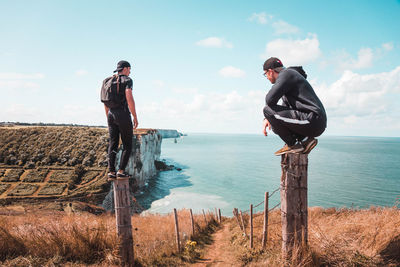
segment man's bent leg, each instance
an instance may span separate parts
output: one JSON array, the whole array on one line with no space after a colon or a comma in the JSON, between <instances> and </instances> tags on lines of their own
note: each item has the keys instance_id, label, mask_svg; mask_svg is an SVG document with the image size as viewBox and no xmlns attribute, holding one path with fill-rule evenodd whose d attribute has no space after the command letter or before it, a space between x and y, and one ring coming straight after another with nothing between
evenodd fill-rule
<instances>
[{"instance_id":1,"label":"man's bent leg","mask_svg":"<svg viewBox=\"0 0 400 267\"><path fill-rule=\"evenodd\" d=\"M274 110L269 107L270 106L265 106L264 109L264 115L270 123L272 127L273 132L279 136L288 146L292 146L296 143L297 139L297 138L296 134L287 127L283 121L277 119L275 115L279 113Z\"/></svg>"}]
</instances>

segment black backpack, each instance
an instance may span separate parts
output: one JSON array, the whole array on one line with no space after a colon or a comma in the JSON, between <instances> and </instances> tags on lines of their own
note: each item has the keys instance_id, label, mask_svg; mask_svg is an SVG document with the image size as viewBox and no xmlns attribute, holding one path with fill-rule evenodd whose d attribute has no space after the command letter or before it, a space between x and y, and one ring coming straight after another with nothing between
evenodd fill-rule
<instances>
[{"instance_id":1,"label":"black backpack","mask_svg":"<svg viewBox=\"0 0 400 267\"><path fill-rule=\"evenodd\" d=\"M121 106L122 105L120 96L119 95L119 89L120 79L118 75L113 75L113 76L106 78L103 82L101 89L101 102L102 102L109 108L116 108Z\"/></svg>"}]
</instances>

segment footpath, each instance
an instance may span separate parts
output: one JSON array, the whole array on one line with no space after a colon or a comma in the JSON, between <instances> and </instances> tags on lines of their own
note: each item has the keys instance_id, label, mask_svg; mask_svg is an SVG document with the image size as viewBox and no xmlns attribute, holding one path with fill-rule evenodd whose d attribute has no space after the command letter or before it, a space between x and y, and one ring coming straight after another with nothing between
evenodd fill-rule
<instances>
[{"instance_id":1,"label":"footpath","mask_svg":"<svg viewBox=\"0 0 400 267\"><path fill-rule=\"evenodd\" d=\"M215 266L219 267L226 266L240 266L240 263L236 259L235 255L232 251L230 245L230 235L229 228L230 222L226 221L222 224L222 228L215 232L213 236L213 243L209 245L205 248L205 253L203 257L198 262L191 265L191 266L202 267L206 266L210 266L214 267Z\"/></svg>"}]
</instances>

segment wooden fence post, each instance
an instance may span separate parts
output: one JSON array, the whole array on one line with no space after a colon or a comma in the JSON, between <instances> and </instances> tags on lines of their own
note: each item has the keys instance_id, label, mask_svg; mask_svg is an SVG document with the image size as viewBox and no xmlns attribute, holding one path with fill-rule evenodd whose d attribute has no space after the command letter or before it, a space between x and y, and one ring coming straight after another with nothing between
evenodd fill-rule
<instances>
[{"instance_id":1,"label":"wooden fence post","mask_svg":"<svg viewBox=\"0 0 400 267\"><path fill-rule=\"evenodd\" d=\"M303 244L307 244L308 238L308 229L307 220L308 216L307 189L307 178L308 158L308 154L284 154L281 159L282 176L281 177L281 207L282 229L282 256L286 259L292 256L292 251L294 247L299 247Z\"/></svg>"},{"instance_id":2,"label":"wooden fence post","mask_svg":"<svg viewBox=\"0 0 400 267\"><path fill-rule=\"evenodd\" d=\"M222 210L218 209L218 214L219 222L220 224L222 220L221 217L221 211Z\"/></svg>"},{"instance_id":3,"label":"wooden fence post","mask_svg":"<svg viewBox=\"0 0 400 267\"><path fill-rule=\"evenodd\" d=\"M247 236L245 227L243 218L241 209L240 211L240 215L241 221L243 228L244 235Z\"/></svg>"},{"instance_id":4,"label":"wooden fence post","mask_svg":"<svg viewBox=\"0 0 400 267\"><path fill-rule=\"evenodd\" d=\"M208 223L206 217L204 210L203 208L202 211L206 225L206 227Z\"/></svg>"},{"instance_id":5,"label":"wooden fence post","mask_svg":"<svg viewBox=\"0 0 400 267\"><path fill-rule=\"evenodd\" d=\"M262 244L262 248L265 249L267 243L268 231L268 206L269 192L265 192L264 207L264 222L263 235Z\"/></svg>"},{"instance_id":6,"label":"wooden fence post","mask_svg":"<svg viewBox=\"0 0 400 267\"><path fill-rule=\"evenodd\" d=\"M192 236L194 236L195 230L194 225L194 221L193 216L192 209L190 209L190 214L191 222L192 232Z\"/></svg>"},{"instance_id":7,"label":"wooden fence post","mask_svg":"<svg viewBox=\"0 0 400 267\"><path fill-rule=\"evenodd\" d=\"M252 250L253 246L253 206L251 203L250 208L250 247Z\"/></svg>"},{"instance_id":8,"label":"wooden fence post","mask_svg":"<svg viewBox=\"0 0 400 267\"><path fill-rule=\"evenodd\" d=\"M239 217L238 210L239 209L235 208L233 209L233 213L235 217L240 228L240 230L244 231L243 230L242 226L239 220Z\"/></svg>"},{"instance_id":9,"label":"wooden fence post","mask_svg":"<svg viewBox=\"0 0 400 267\"><path fill-rule=\"evenodd\" d=\"M178 253L180 253L180 243L179 232L178 217L177 213L176 208L174 208L174 212L175 224L176 240Z\"/></svg>"},{"instance_id":10,"label":"wooden fence post","mask_svg":"<svg viewBox=\"0 0 400 267\"><path fill-rule=\"evenodd\" d=\"M112 182L113 184L114 201L116 218L117 234L120 241L119 246L119 252L122 262L124 266L134 266L134 255L133 244L132 229L130 209L130 199L129 182L129 178L120 178Z\"/></svg>"}]
</instances>

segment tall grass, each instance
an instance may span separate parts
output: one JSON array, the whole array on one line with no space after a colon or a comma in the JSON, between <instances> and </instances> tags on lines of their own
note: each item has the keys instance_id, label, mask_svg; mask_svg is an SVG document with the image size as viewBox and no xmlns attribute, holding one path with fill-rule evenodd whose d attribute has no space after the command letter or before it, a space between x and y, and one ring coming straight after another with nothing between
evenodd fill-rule
<instances>
[{"instance_id":1,"label":"tall grass","mask_svg":"<svg viewBox=\"0 0 400 267\"><path fill-rule=\"evenodd\" d=\"M309 208L309 223L308 246L299 247L294 249L293 256L289 261L288 266L400 266L400 210L396 208L380 208L373 207L363 210L347 209L337 209ZM232 245L236 247L237 255L241 262L250 266L280 266L284 263L281 254L281 236L280 211L274 211L269 214L268 242L266 251L261 250L263 219L262 213L256 214L254 220L254 250L249 250L248 238L244 237L236 222L232 220L230 225L232 232ZM248 222L248 214L244 220Z\"/></svg>"},{"instance_id":2,"label":"tall grass","mask_svg":"<svg viewBox=\"0 0 400 267\"><path fill-rule=\"evenodd\" d=\"M46 264L67 263L75 265L96 265L111 266L120 264L117 251L118 243L116 236L115 216L111 215L72 214L58 213L49 214L33 213L33 214L9 216L0 216L0 262L7 266L22 266L26 265L37 266L42 266ZM199 239L199 233L209 230L216 225L211 214L207 214L207 225L202 215L195 215L194 219L196 223L196 235L191 236L191 222L188 210L183 210L178 212L180 235L183 249L181 253L177 252L174 220L172 215L148 215L144 216L136 215L132 217L135 259L137 265L151 266L158 265L162 266L175 265L192 260L193 255L187 255L187 249L185 245L188 240ZM26 264L19 265L18 261Z\"/></svg>"}]
</instances>

